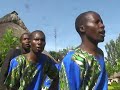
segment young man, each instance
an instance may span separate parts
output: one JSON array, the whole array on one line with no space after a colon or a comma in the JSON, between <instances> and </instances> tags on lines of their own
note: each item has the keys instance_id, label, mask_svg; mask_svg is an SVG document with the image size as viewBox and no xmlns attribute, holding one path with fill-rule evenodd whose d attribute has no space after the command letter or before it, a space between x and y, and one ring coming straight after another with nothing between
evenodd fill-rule
<instances>
[{"instance_id":1,"label":"young man","mask_svg":"<svg viewBox=\"0 0 120 90\"><path fill-rule=\"evenodd\" d=\"M105 27L101 18L99 14L93 11L89 11L83 13L78 16L75 22L75 26L76 30L80 36L82 41L81 45L76 49L75 50L70 52L64 57L61 67L60 74L59 73L60 81L60 90L107 90L108 85L107 83L108 79L107 74L105 68L104 56L102 51L99 47L98 49L98 43L104 41L105 33L104 27L105 29Z\"/></svg>"},{"instance_id":2,"label":"young man","mask_svg":"<svg viewBox=\"0 0 120 90\"><path fill-rule=\"evenodd\" d=\"M3 63L1 68L0 79L0 89L2 89L3 90L4 86L3 84L5 79L6 79L8 73L8 69L10 64L10 61L15 57L19 55L28 53L30 50L30 43L29 45L30 42L29 37L29 33L23 33L20 38L21 47L19 48L12 49L8 52L6 57Z\"/></svg>"},{"instance_id":3,"label":"young man","mask_svg":"<svg viewBox=\"0 0 120 90\"><path fill-rule=\"evenodd\" d=\"M12 60L10 64L9 72L4 84L10 89L15 90L41 90L44 79L46 75L50 77L53 81L49 89L50 90L57 90L58 80L58 73L57 69L53 63L51 61L53 60L49 60L47 55L43 54L42 52L44 49L46 43L45 38L45 36L43 32L39 30L35 30L37 31L33 31L30 35L30 40L31 48L29 53L21 55L13 59Z\"/></svg>"}]
</instances>

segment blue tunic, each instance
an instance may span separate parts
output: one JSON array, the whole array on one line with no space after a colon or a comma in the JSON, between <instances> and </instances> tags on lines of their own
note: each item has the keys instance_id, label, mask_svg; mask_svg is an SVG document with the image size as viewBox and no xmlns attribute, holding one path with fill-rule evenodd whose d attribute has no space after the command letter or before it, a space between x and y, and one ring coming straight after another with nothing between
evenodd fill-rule
<instances>
[{"instance_id":1,"label":"blue tunic","mask_svg":"<svg viewBox=\"0 0 120 90\"><path fill-rule=\"evenodd\" d=\"M15 88L17 90L41 90L44 80L44 79L46 75L50 77L52 79L56 78L56 77L58 73L57 69L53 63L52 64L51 60L48 60L47 56L43 54L42 54L40 59L38 63L33 63L32 61L25 59L27 58L23 55L18 56L11 60L10 66L7 78L5 81L5 83L8 87L13 88Z\"/></svg>"},{"instance_id":2,"label":"blue tunic","mask_svg":"<svg viewBox=\"0 0 120 90\"><path fill-rule=\"evenodd\" d=\"M75 49L77 50L69 52L66 56L65 56L61 65L61 68L59 74L60 81L59 86L60 90L108 90L108 79L107 74L105 69L105 65L104 58L102 55L98 57L95 57L91 55L86 52L85 52L80 49Z\"/></svg>"}]
</instances>

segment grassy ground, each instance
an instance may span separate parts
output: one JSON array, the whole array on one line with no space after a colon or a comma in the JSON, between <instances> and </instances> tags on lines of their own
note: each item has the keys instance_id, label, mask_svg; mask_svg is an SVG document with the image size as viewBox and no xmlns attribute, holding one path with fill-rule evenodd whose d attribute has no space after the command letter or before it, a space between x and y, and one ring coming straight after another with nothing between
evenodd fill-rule
<instances>
[{"instance_id":1,"label":"grassy ground","mask_svg":"<svg viewBox=\"0 0 120 90\"><path fill-rule=\"evenodd\" d=\"M108 86L108 90L120 90L120 83L117 83L113 82L112 84Z\"/></svg>"}]
</instances>

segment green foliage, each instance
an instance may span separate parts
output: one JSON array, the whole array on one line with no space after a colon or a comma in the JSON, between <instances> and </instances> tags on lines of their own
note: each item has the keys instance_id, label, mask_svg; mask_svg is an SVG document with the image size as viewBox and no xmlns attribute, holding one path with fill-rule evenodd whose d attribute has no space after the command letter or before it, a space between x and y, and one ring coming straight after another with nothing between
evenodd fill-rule
<instances>
[{"instance_id":1,"label":"green foliage","mask_svg":"<svg viewBox=\"0 0 120 90\"><path fill-rule=\"evenodd\" d=\"M109 44L108 42L105 46L106 52L107 50L107 54L106 61L107 59L106 63L106 67L109 77L111 74L112 76L114 72L119 72L120 70L120 34L119 36L115 41L111 40Z\"/></svg>"},{"instance_id":2,"label":"green foliage","mask_svg":"<svg viewBox=\"0 0 120 90\"><path fill-rule=\"evenodd\" d=\"M56 60L60 59L59 60L61 61L66 54L67 54L69 50L73 50L75 48L73 47L70 48L66 47L68 48L58 51L60 52L53 51L49 51L49 54Z\"/></svg>"},{"instance_id":3,"label":"green foliage","mask_svg":"<svg viewBox=\"0 0 120 90\"><path fill-rule=\"evenodd\" d=\"M64 55L65 57L67 53L71 50L73 50L73 47L69 48L67 48L59 51L58 54L59 52L59 60L61 61L64 57Z\"/></svg>"},{"instance_id":4,"label":"green foliage","mask_svg":"<svg viewBox=\"0 0 120 90\"><path fill-rule=\"evenodd\" d=\"M67 47L67 48L60 51L59 52L63 54L64 57L70 50L74 50L76 48L74 47Z\"/></svg>"},{"instance_id":5,"label":"green foliage","mask_svg":"<svg viewBox=\"0 0 120 90\"><path fill-rule=\"evenodd\" d=\"M110 67L112 66L110 62L106 62L106 68L108 75L109 78L111 74L112 75L113 75L115 71L113 68L114 67Z\"/></svg>"},{"instance_id":6,"label":"green foliage","mask_svg":"<svg viewBox=\"0 0 120 90\"><path fill-rule=\"evenodd\" d=\"M113 82L109 87L108 85L108 90L120 90L120 83Z\"/></svg>"},{"instance_id":7,"label":"green foliage","mask_svg":"<svg viewBox=\"0 0 120 90\"><path fill-rule=\"evenodd\" d=\"M59 57L59 53L54 51L50 51L49 53L56 61Z\"/></svg>"},{"instance_id":8,"label":"green foliage","mask_svg":"<svg viewBox=\"0 0 120 90\"><path fill-rule=\"evenodd\" d=\"M3 62L3 60L4 60L7 53L10 48L13 48L17 46L18 44L19 46L19 39L13 35L13 30L10 28L9 27L6 31L6 32L0 40L0 59L1 57L0 65L0 67Z\"/></svg>"}]
</instances>

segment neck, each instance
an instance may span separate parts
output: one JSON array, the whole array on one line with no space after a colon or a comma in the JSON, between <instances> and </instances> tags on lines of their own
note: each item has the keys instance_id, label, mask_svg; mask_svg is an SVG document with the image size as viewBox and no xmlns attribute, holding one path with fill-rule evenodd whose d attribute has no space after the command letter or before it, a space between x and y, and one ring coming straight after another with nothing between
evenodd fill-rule
<instances>
[{"instance_id":1,"label":"neck","mask_svg":"<svg viewBox=\"0 0 120 90\"><path fill-rule=\"evenodd\" d=\"M26 54L30 52L30 48L25 48L21 46L20 48L22 53L22 54Z\"/></svg>"},{"instance_id":2,"label":"neck","mask_svg":"<svg viewBox=\"0 0 120 90\"><path fill-rule=\"evenodd\" d=\"M29 54L28 52L27 59L29 60L36 63L39 61L41 54L42 53L37 54L39 53L30 52Z\"/></svg>"},{"instance_id":3,"label":"neck","mask_svg":"<svg viewBox=\"0 0 120 90\"><path fill-rule=\"evenodd\" d=\"M98 48L97 44L89 41L83 41L81 45L80 46L80 47L82 50L87 52L95 56L99 55L98 54Z\"/></svg>"},{"instance_id":4,"label":"neck","mask_svg":"<svg viewBox=\"0 0 120 90\"><path fill-rule=\"evenodd\" d=\"M30 52L30 50L28 49L22 49L22 53L25 54Z\"/></svg>"}]
</instances>

